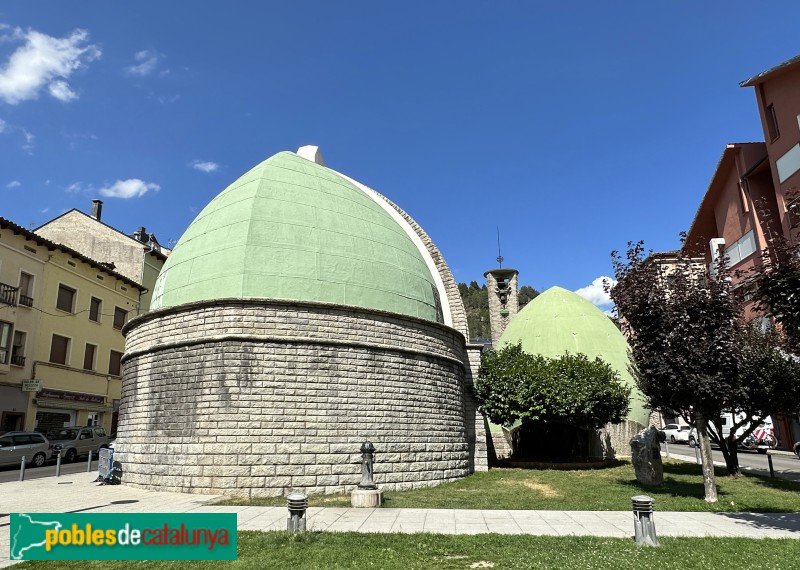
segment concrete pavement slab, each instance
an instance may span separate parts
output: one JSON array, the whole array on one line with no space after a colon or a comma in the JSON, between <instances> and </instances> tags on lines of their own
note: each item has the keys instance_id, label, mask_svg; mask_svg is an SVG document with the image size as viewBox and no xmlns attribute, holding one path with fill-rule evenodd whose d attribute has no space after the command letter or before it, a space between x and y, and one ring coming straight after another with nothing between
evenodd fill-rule
<instances>
[{"instance_id":1,"label":"concrete pavement slab","mask_svg":"<svg viewBox=\"0 0 800 570\"><path fill-rule=\"evenodd\" d=\"M445 534L480 534L485 533L566 536L596 536L629 537L633 536L633 514L628 511L540 511L506 510L404 509L390 508L356 509L344 507L312 507L306 512L309 530L407 533L426 532ZM239 530L285 530L287 514L286 507L227 506L208 504L219 497L213 496L147 491L124 486L96 486L91 474L81 473L71 475L0 484L0 567L9 565L9 512L236 512ZM659 536L705 536L763 538L800 538L800 513L744 513L664 512L656 511L654 519Z\"/></svg>"}]
</instances>

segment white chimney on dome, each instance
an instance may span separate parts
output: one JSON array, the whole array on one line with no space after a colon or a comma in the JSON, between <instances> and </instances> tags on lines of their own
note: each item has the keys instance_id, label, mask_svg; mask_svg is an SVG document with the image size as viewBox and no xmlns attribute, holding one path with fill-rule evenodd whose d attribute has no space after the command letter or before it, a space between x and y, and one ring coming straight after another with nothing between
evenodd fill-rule
<instances>
[{"instance_id":1,"label":"white chimney on dome","mask_svg":"<svg viewBox=\"0 0 800 570\"><path fill-rule=\"evenodd\" d=\"M315 163L323 166L327 166L323 158L320 150L318 146L310 145L306 145L299 148L296 154L301 157L305 159Z\"/></svg>"}]
</instances>

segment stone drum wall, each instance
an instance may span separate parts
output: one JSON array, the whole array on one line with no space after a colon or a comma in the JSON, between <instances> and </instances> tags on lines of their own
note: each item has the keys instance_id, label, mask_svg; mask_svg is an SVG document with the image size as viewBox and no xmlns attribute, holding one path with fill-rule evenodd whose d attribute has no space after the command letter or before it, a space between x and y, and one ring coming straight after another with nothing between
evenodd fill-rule
<instances>
[{"instance_id":1,"label":"stone drum wall","mask_svg":"<svg viewBox=\"0 0 800 570\"><path fill-rule=\"evenodd\" d=\"M466 476L470 468L464 409L464 340L460 333L441 325L394 314L322 304L232 300L188 304L158 311L132 321L126 328L127 344L123 365L123 390L115 458L121 462L123 482L132 486L197 493L277 497L294 488L318 494L351 491L360 481L360 444L368 439L376 446L375 481L388 490L429 486Z\"/></svg>"}]
</instances>

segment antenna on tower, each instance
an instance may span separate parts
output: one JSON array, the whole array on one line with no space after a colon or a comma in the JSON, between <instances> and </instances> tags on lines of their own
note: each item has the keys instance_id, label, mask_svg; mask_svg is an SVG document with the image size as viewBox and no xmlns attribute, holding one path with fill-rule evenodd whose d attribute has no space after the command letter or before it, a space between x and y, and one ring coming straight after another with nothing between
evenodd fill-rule
<instances>
[{"instance_id":1,"label":"antenna on tower","mask_svg":"<svg viewBox=\"0 0 800 570\"><path fill-rule=\"evenodd\" d=\"M497 225L497 236L498 252L498 256L495 260L499 263L499 267L502 268L502 263L504 259L501 254L499 225L498 227Z\"/></svg>"}]
</instances>

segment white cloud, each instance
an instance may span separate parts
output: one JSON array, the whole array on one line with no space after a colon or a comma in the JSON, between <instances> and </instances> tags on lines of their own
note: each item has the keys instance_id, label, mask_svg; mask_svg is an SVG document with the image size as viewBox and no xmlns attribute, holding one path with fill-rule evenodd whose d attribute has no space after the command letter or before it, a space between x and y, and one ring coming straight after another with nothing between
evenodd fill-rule
<instances>
[{"instance_id":1,"label":"white cloud","mask_svg":"<svg viewBox=\"0 0 800 570\"><path fill-rule=\"evenodd\" d=\"M25 43L14 52L0 69L0 98L7 103L14 105L24 101L37 98L40 90L46 86L51 95L63 101L69 101L75 99L77 95L66 82L72 73L87 63L100 57L101 51L96 45L88 44L88 32L78 29L66 38L56 38L31 29L24 31L15 32L16 36L4 36L18 41L24 39Z\"/></svg>"},{"instance_id":2,"label":"white cloud","mask_svg":"<svg viewBox=\"0 0 800 570\"><path fill-rule=\"evenodd\" d=\"M612 303L611 297L604 291L604 285L607 281L612 286L616 284L616 280L610 277L605 276L601 276L594 279L590 285L577 289L575 293L586 299L599 308L607 310Z\"/></svg>"},{"instance_id":3,"label":"white cloud","mask_svg":"<svg viewBox=\"0 0 800 570\"><path fill-rule=\"evenodd\" d=\"M65 81L59 80L51 82L48 88L49 93L54 97L64 102L69 102L78 98L78 96Z\"/></svg>"},{"instance_id":4,"label":"white cloud","mask_svg":"<svg viewBox=\"0 0 800 570\"><path fill-rule=\"evenodd\" d=\"M131 66L126 67L126 72L131 75L141 76L143 77L151 74L156 68L161 56L154 50L143 50L134 54L134 59L137 63Z\"/></svg>"},{"instance_id":5,"label":"white cloud","mask_svg":"<svg viewBox=\"0 0 800 570\"><path fill-rule=\"evenodd\" d=\"M0 42L20 41L20 40L24 39L24 33L22 29L18 27L13 27L7 24L0 23Z\"/></svg>"},{"instance_id":6,"label":"white cloud","mask_svg":"<svg viewBox=\"0 0 800 570\"><path fill-rule=\"evenodd\" d=\"M75 182L66 187L66 192L71 193L78 193L83 191L84 189L82 182Z\"/></svg>"},{"instance_id":7,"label":"white cloud","mask_svg":"<svg viewBox=\"0 0 800 570\"><path fill-rule=\"evenodd\" d=\"M106 197L111 197L115 198L128 199L142 196L151 190L156 191L160 190L159 184L145 182L139 179L128 179L126 180L118 180L110 186L104 187L99 190L100 194Z\"/></svg>"},{"instance_id":8,"label":"white cloud","mask_svg":"<svg viewBox=\"0 0 800 570\"><path fill-rule=\"evenodd\" d=\"M25 151L31 154L35 145L35 136L24 128L20 128L20 132L21 131L25 139L25 141L21 147Z\"/></svg>"},{"instance_id":9,"label":"white cloud","mask_svg":"<svg viewBox=\"0 0 800 570\"><path fill-rule=\"evenodd\" d=\"M21 186L21 183L17 180L12 180L12 181L8 183L6 187L11 189L12 188L16 188Z\"/></svg>"},{"instance_id":10,"label":"white cloud","mask_svg":"<svg viewBox=\"0 0 800 570\"><path fill-rule=\"evenodd\" d=\"M213 172L218 170L220 166L216 163L211 161L206 161L194 160L191 164L192 168L207 173Z\"/></svg>"}]
</instances>

